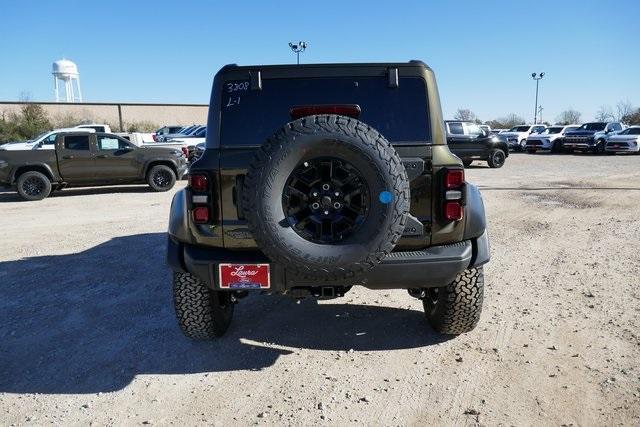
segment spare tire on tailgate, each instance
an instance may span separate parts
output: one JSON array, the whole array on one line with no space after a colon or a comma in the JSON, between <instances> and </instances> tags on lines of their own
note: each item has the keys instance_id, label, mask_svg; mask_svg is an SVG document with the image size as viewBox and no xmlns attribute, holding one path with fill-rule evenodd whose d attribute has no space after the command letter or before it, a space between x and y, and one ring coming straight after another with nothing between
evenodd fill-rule
<instances>
[{"instance_id":1,"label":"spare tire on tailgate","mask_svg":"<svg viewBox=\"0 0 640 427\"><path fill-rule=\"evenodd\" d=\"M404 230L409 203L409 185L405 169L396 151L380 133L364 123L349 117L337 115L312 115L290 122L272 136L257 152L249 167L242 193L243 210L258 246L273 261L285 266L289 272L304 277L322 280L334 280L351 277L370 270L392 251Z\"/></svg>"}]
</instances>

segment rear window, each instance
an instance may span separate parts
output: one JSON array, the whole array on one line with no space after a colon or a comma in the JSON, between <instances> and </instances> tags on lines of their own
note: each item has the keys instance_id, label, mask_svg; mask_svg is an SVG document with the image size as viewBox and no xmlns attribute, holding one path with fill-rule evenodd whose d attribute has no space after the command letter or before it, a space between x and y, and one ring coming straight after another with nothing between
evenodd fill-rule
<instances>
[{"instance_id":1,"label":"rear window","mask_svg":"<svg viewBox=\"0 0 640 427\"><path fill-rule=\"evenodd\" d=\"M262 90L251 90L249 81L226 82L223 89L222 100L221 145L242 145L259 146L278 129L291 120L289 110L295 106L333 104L358 104L361 109L360 120L372 126L384 135L392 143L424 143L430 140L428 117L426 88L423 80L415 77L400 77L398 88L390 88L386 77L338 77L329 78L270 79L263 81Z\"/></svg>"},{"instance_id":2,"label":"rear window","mask_svg":"<svg viewBox=\"0 0 640 427\"><path fill-rule=\"evenodd\" d=\"M89 135L70 135L64 137L64 145L65 149L74 150L89 150Z\"/></svg>"}]
</instances>

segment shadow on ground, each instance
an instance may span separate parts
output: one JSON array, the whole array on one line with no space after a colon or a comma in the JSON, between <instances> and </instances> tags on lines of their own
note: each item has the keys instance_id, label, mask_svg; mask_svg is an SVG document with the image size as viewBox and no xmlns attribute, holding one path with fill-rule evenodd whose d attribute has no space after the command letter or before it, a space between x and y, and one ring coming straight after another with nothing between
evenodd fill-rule
<instances>
[{"instance_id":1,"label":"shadow on ground","mask_svg":"<svg viewBox=\"0 0 640 427\"><path fill-rule=\"evenodd\" d=\"M75 188L66 188L62 190L52 192L49 198L69 197L89 195L114 194L135 193L145 193L154 192L146 185L131 185L129 186L111 186L97 187ZM0 187L0 202L15 202L26 201L18 195L16 191L10 188L4 188Z\"/></svg>"},{"instance_id":2,"label":"shadow on ground","mask_svg":"<svg viewBox=\"0 0 640 427\"><path fill-rule=\"evenodd\" d=\"M170 274L164 265L165 233L154 233L116 238L80 253L66 255L35 257L0 263L0 392L23 393L92 393L120 390L138 374L174 374L242 370L258 370L271 367L280 356L299 357L291 353L297 348L325 350L356 350L379 351L419 347L441 342L441 338L428 328L422 311L387 307L343 304L341 299L318 304L313 300L306 300L299 304L287 297L255 295L243 300L237 307L233 325L225 337L214 342L191 342L182 336L175 321L171 297Z\"/></svg>"}]
</instances>

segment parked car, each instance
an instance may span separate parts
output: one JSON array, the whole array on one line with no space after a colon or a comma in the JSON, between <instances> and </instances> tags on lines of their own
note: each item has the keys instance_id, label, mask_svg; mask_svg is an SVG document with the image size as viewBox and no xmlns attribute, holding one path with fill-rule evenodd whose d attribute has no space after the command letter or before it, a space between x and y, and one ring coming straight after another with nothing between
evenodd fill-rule
<instances>
[{"instance_id":1,"label":"parked car","mask_svg":"<svg viewBox=\"0 0 640 427\"><path fill-rule=\"evenodd\" d=\"M115 134L129 141L135 145L140 146L146 143L157 143L154 138L154 133L130 132L119 132Z\"/></svg>"},{"instance_id":2,"label":"parked car","mask_svg":"<svg viewBox=\"0 0 640 427\"><path fill-rule=\"evenodd\" d=\"M445 121L447 133L447 143L450 150L462 160L465 167L468 167L475 160L486 161L491 168L499 168L503 166L509 154L508 145L495 135L490 134L475 123L460 121Z\"/></svg>"},{"instance_id":3,"label":"parked car","mask_svg":"<svg viewBox=\"0 0 640 427\"><path fill-rule=\"evenodd\" d=\"M481 124L477 126L481 127L479 128L483 130L488 134L491 134L492 132L492 130L490 126L488 125Z\"/></svg>"},{"instance_id":4,"label":"parked car","mask_svg":"<svg viewBox=\"0 0 640 427\"><path fill-rule=\"evenodd\" d=\"M609 153L617 153L632 152L636 153L640 152L640 126L632 126L614 135L608 137L605 147L605 151Z\"/></svg>"},{"instance_id":5,"label":"parked car","mask_svg":"<svg viewBox=\"0 0 640 427\"><path fill-rule=\"evenodd\" d=\"M499 137L506 142L509 148L520 151L524 151L527 139L530 135L543 132L546 127L545 125L538 124L534 125L520 125L512 127L511 129L505 132L500 132Z\"/></svg>"},{"instance_id":6,"label":"parked car","mask_svg":"<svg viewBox=\"0 0 640 427\"><path fill-rule=\"evenodd\" d=\"M576 150L584 152L601 153L605 153L605 146L607 138L624 129L624 125L619 122L589 122L582 125L577 129L567 133L563 139L563 146L570 151Z\"/></svg>"},{"instance_id":7,"label":"parked car","mask_svg":"<svg viewBox=\"0 0 640 427\"><path fill-rule=\"evenodd\" d=\"M187 171L187 162L182 151L174 148L142 146L138 147L114 134L89 132L81 129L67 132L57 132L53 150L0 151L0 186L13 186L25 200L40 200L45 198L54 190L61 189L67 186L86 186L146 183L155 191L167 191L173 187L177 179L182 177Z\"/></svg>"},{"instance_id":8,"label":"parked car","mask_svg":"<svg viewBox=\"0 0 640 427\"><path fill-rule=\"evenodd\" d=\"M463 164L447 147L445 135L441 131L441 109L433 71L419 60L406 63L362 64L225 66L215 75L209 111L209 130L203 156L191 165L188 187L177 191L171 205L166 258L173 273L173 302L179 324L184 334L193 339L211 339L224 334L232 319L235 303L252 291L287 294L296 297L340 298L355 285L376 289L404 289L423 302L426 318L438 333L458 335L472 330L479 321L483 297L483 265L490 260L484 208L478 188L465 180Z\"/></svg>"},{"instance_id":9,"label":"parked car","mask_svg":"<svg viewBox=\"0 0 640 427\"><path fill-rule=\"evenodd\" d=\"M93 129L95 132L110 133L112 132L110 126L105 124L91 123L87 124L83 124L75 126L74 128L83 129Z\"/></svg>"},{"instance_id":10,"label":"parked car","mask_svg":"<svg viewBox=\"0 0 640 427\"><path fill-rule=\"evenodd\" d=\"M205 141L206 137L206 125L198 128L195 132L191 133L191 134L180 137L175 137L167 138L167 141L172 142L184 142L194 146L200 143Z\"/></svg>"},{"instance_id":11,"label":"parked car","mask_svg":"<svg viewBox=\"0 0 640 427\"><path fill-rule=\"evenodd\" d=\"M144 133L133 132L131 133L117 133L115 134L126 140L139 147L147 145L151 147L164 147L180 149L187 158L189 157L189 153L188 146L181 142L158 142L154 141L151 137L152 134Z\"/></svg>"},{"instance_id":12,"label":"parked car","mask_svg":"<svg viewBox=\"0 0 640 427\"><path fill-rule=\"evenodd\" d=\"M65 128L49 131L41 134L30 140L24 141L11 142L0 145L0 150L12 151L21 150L48 149L55 149L55 142L58 133L65 132L81 132L92 133L96 131L91 128Z\"/></svg>"},{"instance_id":13,"label":"parked car","mask_svg":"<svg viewBox=\"0 0 640 427\"><path fill-rule=\"evenodd\" d=\"M166 135L178 133L183 129L185 129L185 127L183 126L171 125L169 126L164 126L156 130L155 133L156 137L158 141L162 141Z\"/></svg>"},{"instance_id":14,"label":"parked car","mask_svg":"<svg viewBox=\"0 0 640 427\"><path fill-rule=\"evenodd\" d=\"M169 139L176 137L183 137L188 136L195 132L199 129L203 127L204 126L198 125L194 125L192 126L186 127L182 129L178 132L174 134L166 134L159 138L159 141L166 141Z\"/></svg>"},{"instance_id":15,"label":"parked car","mask_svg":"<svg viewBox=\"0 0 640 427\"><path fill-rule=\"evenodd\" d=\"M580 127L580 125L568 125L564 126L551 126L547 128L542 133L531 135L527 138L526 147L528 153L536 153L538 150L542 151L561 152L563 148L562 139L568 131L572 131Z\"/></svg>"}]
</instances>

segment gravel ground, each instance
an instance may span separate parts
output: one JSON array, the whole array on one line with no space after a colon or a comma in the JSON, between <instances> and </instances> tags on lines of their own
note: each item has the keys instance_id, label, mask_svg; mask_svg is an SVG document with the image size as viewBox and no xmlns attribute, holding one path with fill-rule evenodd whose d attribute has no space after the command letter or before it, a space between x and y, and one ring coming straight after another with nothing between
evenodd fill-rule
<instances>
[{"instance_id":1,"label":"gravel ground","mask_svg":"<svg viewBox=\"0 0 640 427\"><path fill-rule=\"evenodd\" d=\"M607 425L640 423L639 313L640 241L640 157L532 155L513 154L503 169L491 170L480 164L466 172L469 180L481 186L488 214L493 260L486 267L486 299L481 322L475 331L453 339L440 338L427 327L421 304L404 292L355 289L340 300L296 302L285 297L251 296L238 305L233 326L224 338L212 343L192 343L182 336L174 319L168 271L164 263L165 232L172 193L152 193L141 187L66 190L42 202L21 202L9 191L0 194L0 425L15 424L304 424Z\"/></svg>"}]
</instances>

